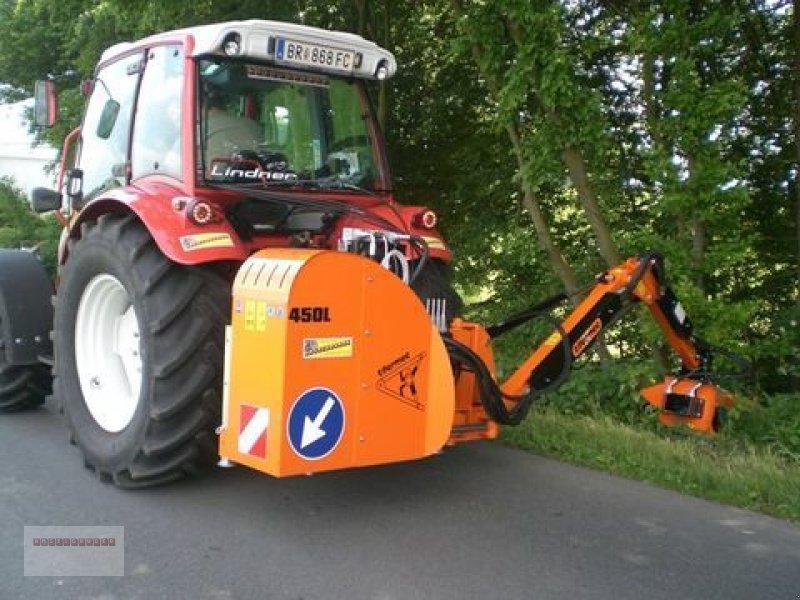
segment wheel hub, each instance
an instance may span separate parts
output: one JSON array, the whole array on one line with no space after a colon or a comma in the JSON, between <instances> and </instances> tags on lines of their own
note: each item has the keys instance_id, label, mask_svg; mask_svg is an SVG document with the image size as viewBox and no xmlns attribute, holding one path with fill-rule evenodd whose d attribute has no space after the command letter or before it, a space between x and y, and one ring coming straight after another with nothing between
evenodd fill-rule
<instances>
[{"instance_id":1,"label":"wheel hub","mask_svg":"<svg viewBox=\"0 0 800 600\"><path fill-rule=\"evenodd\" d=\"M108 274L100 274L91 279L83 292L77 314L75 333L75 350L77 373L86 407L98 425L108 432L118 433L129 425L138 407L142 381L142 366L139 324L134 307L125 288L117 278Z\"/></svg>"}]
</instances>

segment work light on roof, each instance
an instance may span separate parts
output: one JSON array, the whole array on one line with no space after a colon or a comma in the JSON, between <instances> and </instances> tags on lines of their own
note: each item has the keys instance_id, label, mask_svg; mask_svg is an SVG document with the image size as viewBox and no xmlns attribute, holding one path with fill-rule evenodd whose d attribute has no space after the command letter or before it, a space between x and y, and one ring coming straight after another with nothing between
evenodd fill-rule
<instances>
[{"instance_id":1,"label":"work light on roof","mask_svg":"<svg viewBox=\"0 0 800 600\"><path fill-rule=\"evenodd\" d=\"M381 60L378 64L375 73L375 77L379 80L384 80L388 78L389 72L388 64L386 60Z\"/></svg>"},{"instance_id":2,"label":"work light on roof","mask_svg":"<svg viewBox=\"0 0 800 600\"><path fill-rule=\"evenodd\" d=\"M232 32L227 35L224 40L222 46L223 51L226 55L230 56L234 56L239 54L241 50L241 38L238 33Z\"/></svg>"}]
</instances>

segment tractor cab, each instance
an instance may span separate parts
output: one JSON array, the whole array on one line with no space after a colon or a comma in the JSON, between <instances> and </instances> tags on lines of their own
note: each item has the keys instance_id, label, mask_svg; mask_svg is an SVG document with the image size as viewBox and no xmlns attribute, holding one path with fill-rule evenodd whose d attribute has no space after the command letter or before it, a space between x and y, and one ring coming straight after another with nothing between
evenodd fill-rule
<instances>
[{"instance_id":1,"label":"tractor cab","mask_svg":"<svg viewBox=\"0 0 800 600\"><path fill-rule=\"evenodd\" d=\"M306 247L358 251L380 261L390 253L397 272L410 274L422 256L447 263L452 256L436 229L436 214L425 207L398 205L393 195L384 142L368 97L367 82L389 79L397 69L394 55L357 35L271 21L249 20L202 26L158 34L132 43L119 43L105 51L86 90L88 100L82 126L66 139L58 191L38 190L33 197L34 208L41 212L58 209L73 238L79 237L79 224L110 210L132 211L153 235L161 252L181 265L216 261L242 262L261 248L301 244ZM48 82L37 95L37 122L50 125L55 114L53 86ZM67 259L65 242L60 260Z\"/></svg>"},{"instance_id":2,"label":"tractor cab","mask_svg":"<svg viewBox=\"0 0 800 600\"><path fill-rule=\"evenodd\" d=\"M267 21L246 21L200 27L155 36L133 44L119 44L106 51L97 70L82 129L80 158L87 200L109 187L157 174L200 186L222 182L288 184L323 190L327 187L358 186L369 190L388 189L388 176L382 145L364 87L365 79L386 79L396 70L393 55L356 36Z\"/></svg>"}]
</instances>

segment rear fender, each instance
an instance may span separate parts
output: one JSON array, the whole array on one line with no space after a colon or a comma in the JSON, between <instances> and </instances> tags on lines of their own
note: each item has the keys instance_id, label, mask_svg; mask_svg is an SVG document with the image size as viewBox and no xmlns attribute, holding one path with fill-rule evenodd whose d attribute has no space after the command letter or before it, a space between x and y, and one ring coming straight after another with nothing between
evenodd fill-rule
<instances>
[{"instance_id":1,"label":"rear fender","mask_svg":"<svg viewBox=\"0 0 800 600\"><path fill-rule=\"evenodd\" d=\"M186 206L195 199L188 197L171 185L150 181L145 184L112 190L86 205L71 226L69 237L75 239L80 238L81 224L88 221L94 221L103 214L115 212L133 212L148 230L162 253L173 262L186 265L206 263L213 261L244 261L249 254L248 249L222 214L212 222L203 226L195 225L186 215ZM68 257L65 250L61 259L62 264Z\"/></svg>"},{"instance_id":2,"label":"rear fender","mask_svg":"<svg viewBox=\"0 0 800 600\"><path fill-rule=\"evenodd\" d=\"M42 264L30 251L0 249L0 326L6 362L11 365L27 365L39 363L39 356L52 355L52 344L49 336L53 322L53 308L51 300L54 290L53 284Z\"/></svg>"}]
</instances>

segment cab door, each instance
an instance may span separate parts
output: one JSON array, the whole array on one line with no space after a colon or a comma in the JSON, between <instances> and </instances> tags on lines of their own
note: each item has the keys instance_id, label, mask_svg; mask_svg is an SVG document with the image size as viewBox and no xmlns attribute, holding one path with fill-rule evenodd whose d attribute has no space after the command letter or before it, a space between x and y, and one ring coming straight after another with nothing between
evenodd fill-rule
<instances>
[{"instance_id":1,"label":"cab door","mask_svg":"<svg viewBox=\"0 0 800 600\"><path fill-rule=\"evenodd\" d=\"M143 64L143 53L137 53L119 59L100 67L96 74L81 130L80 147L76 166L81 170L83 179L81 204L88 202L103 192L127 184L130 170L130 143L131 121L134 110L135 95Z\"/></svg>"},{"instance_id":2,"label":"cab door","mask_svg":"<svg viewBox=\"0 0 800 600\"><path fill-rule=\"evenodd\" d=\"M131 177L134 182L142 178L155 175L180 182L184 180L182 173L183 155L190 150L183 147L183 112L191 104L183 102L185 61L183 47L179 45L159 45L146 50L146 61L139 90L133 134L131 157ZM186 178L191 179L191 174Z\"/></svg>"}]
</instances>

